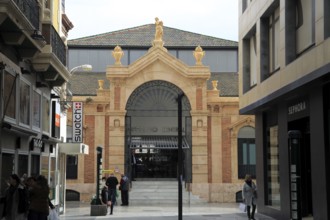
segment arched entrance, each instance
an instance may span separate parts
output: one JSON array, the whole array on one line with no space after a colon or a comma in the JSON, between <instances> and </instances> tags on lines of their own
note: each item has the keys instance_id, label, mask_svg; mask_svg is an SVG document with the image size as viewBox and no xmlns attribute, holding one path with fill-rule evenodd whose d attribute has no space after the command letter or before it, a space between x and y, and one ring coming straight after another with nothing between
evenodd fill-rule
<instances>
[{"instance_id":1,"label":"arched entrance","mask_svg":"<svg viewBox=\"0 0 330 220\"><path fill-rule=\"evenodd\" d=\"M173 179L177 177L177 162L178 148L177 144L178 128L178 105L176 100L179 94L183 93L182 89L171 83L160 80L155 80L143 84L134 90L128 100L126 105L125 132L125 171L130 175L131 179L137 178L140 179ZM191 180L191 134L192 134L190 113L191 107L189 101L186 96L182 100L182 129L184 162L184 176L187 182Z\"/></svg>"}]
</instances>

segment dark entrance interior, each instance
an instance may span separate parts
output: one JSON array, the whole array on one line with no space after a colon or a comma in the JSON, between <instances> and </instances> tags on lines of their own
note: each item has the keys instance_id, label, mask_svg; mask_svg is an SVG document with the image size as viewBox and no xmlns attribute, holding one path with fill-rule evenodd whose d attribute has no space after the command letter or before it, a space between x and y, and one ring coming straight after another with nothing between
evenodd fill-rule
<instances>
[{"instance_id":1,"label":"dark entrance interior","mask_svg":"<svg viewBox=\"0 0 330 220\"><path fill-rule=\"evenodd\" d=\"M301 199L302 217L313 216L312 201L312 197L311 166L310 143L310 135L309 116L304 118L300 119L289 122L288 126L288 130L299 130L302 136L301 141L300 155L301 167Z\"/></svg>"},{"instance_id":2,"label":"dark entrance interior","mask_svg":"<svg viewBox=\"0 0 330 220\"><path fill-rule=\"evenodd\" d=\"M135 178L166 178L171 179L177 177L177 156L178 152L174 149L135 149L136 169Z\"/></svg>"}]
</instances>

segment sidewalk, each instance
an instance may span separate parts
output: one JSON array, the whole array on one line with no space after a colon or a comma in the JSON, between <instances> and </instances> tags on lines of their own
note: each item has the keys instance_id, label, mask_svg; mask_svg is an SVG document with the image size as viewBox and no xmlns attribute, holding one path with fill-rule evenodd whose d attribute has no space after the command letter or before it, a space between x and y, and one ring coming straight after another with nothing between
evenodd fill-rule
<instances>
[{"instance_id":1,"label":"sidewalk","mask_svg":"<svg viewBox=\"0 0 330 220\"><path fill-rule=\"evenodd\" d=\"M126 219L135 220L178 220L178 206L168 205L140 206L136 205L132 206L115 206L114 208L113 215L101 216L90 216L90 205L85 203L73 202L67 202L66 213L60 216L60 220L75 220L82 219L86 220L103 219L113 219L122 220ZM182 210L183 220L247 220L247 215L239 210L237 203L225 203L221 204L217 203L211 203L203 205L183 205ZM271 218L257 213L254 217L259 220L275 220Z\"/></svg>"}]
</instances>

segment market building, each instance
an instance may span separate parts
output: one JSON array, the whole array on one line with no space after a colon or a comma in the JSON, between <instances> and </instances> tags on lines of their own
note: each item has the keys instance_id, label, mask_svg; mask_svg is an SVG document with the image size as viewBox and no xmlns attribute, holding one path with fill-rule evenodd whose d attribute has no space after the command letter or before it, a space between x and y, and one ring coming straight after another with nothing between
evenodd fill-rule
<instances>
[{"instance_id":1,"label":"market building","mask_svg":"<svg viewBox=\"0 0 330 220\"><path fill-rule=\"evenodd\" d=\"M108 176L108 172L115 171L117 175L123 172L138 181L167 180L176 180L178 171L178 107L177 99L182 95L182 118L183 178L186 184L186 189L210 202L235 202L236 194L241 188L244 177L247 172L255 175L254 116L239 116L238 107L238 51L237 42L202 35L163 26L163 22L156 18L155 24L149 24L122 30L70 40L68 44L69 50L69 67L87 63L93 65L93 71L89 73L76 72L70 81L70 89L73 95L72 102L83 104L83 140L89 147L89 155L68 156L67 173L67 191L78 196L82 200L89 201L96 188L96 147L103 147L103 174ZM68 127L75 120L68 113ZM72 126L68 129L68 143L72 137L69 133L73 131Z\"/></svg>"},{"instance_id":2,"label":"market building","mask_svg":"<svg viewBox=\"0 0 330 220\"><path fill-rule=\"evenodd\" d=\"M330 0L308 0L293 1L275 0L271 1L257 0L240 1L239 26L239 42L240 52L239 56L240 100L240 114L254 114L256 121L257 170L258 194L258 211L278 219L330 219L330 168L329 159L330 154L329 145L329 100L330 44Z\"/></svg>"}]
</instances>

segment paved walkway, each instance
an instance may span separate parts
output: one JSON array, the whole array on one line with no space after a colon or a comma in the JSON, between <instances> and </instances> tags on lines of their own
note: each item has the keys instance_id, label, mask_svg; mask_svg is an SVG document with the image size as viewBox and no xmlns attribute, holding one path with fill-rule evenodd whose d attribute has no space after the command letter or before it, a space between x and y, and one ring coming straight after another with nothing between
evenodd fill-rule
<instances>
[{"instance_id":1,"label":"paved walkway","mask_svg":"<svg viewBox=\"0 0 330 220\"><path fill-rule=\"evenodd\" d=\"M137 206L139 205L129 206L115 206L113 215L101 216L90 216L90 205L76 202L67 202L66 213L60 216L60 220L78 220L111 219L122 220L126 219L135 220L178 220L178 207L171 205ZM182 208L183 220L247 220L246 213L241 212L238 207L238 204L234 203L225 203L221 204L210 203L203 205L184 205ZM275 220L271 218L257 213L255 217L258 220Z\"/></svg>"}]
</instances>

